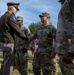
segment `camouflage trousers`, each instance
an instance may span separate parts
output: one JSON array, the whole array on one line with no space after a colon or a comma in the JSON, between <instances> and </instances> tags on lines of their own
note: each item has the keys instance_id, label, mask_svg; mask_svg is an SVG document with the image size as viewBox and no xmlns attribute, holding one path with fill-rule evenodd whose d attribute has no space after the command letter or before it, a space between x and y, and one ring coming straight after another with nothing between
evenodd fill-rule
<instances>
[{"instance_id":1,"label":"camouflage trousers","mask_svg":"<svg viewBox=\"0 0 74 75\"><path fill-rule=\"evenodd\" d=\"M49 53L44 52L46 51L46 49L40 48L39 47L36 51L35 56L34 54L33 65L33 69L34 75L42 75L40 74L47 75L55 75L55 69L53 59L50 59L50 57Z\"/></svg>"},{"instance_id":2,"label":"camouflage trousers","mask_svg":"<svg viewBox=\"0 0 74 75\"><path fill-rule=\"evenodd\" d=\"M74 64L67 64L63 63L63 56L61 54L59 57L59 63L62 74L63 75L74 75Z\"/></svg>"},{"instance_id":3,"label":"camouflage trousers","mask_svg":"<svg viewBox=\"0 0 74 75\"><path fill-rule=\"evenodd\" d=\"M17 51L15 53L15 66L16 66L18 70L21 75L28 75L28 68L27 70L28 66L28 53L23 53L23 51L21 50Z\"/></svg>"},{"instance_id":4,"label":"camouflage trousers","mask_svg":"<svg viewBox=\"0 0 74 75\"><path fill-rule=\"evenodd\" d=\"M58 61L59 63L58 59L59 61L59 57L56 55L54 59L53 58L55 69L55 74L53 75L61 75L60 67Z\"/></svg>"}]
</instances>

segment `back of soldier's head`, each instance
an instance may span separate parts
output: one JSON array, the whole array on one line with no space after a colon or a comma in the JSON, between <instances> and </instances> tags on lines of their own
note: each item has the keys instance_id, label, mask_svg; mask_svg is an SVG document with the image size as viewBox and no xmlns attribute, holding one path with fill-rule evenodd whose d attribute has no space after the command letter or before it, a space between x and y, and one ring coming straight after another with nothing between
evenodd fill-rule
<instances>
[{"instance_id":1,"label":"back of soldier's head","mask_svg":"<svg viewBox=\"0 0 74 75\"><path fill-rule=\"evenodd\" d=\"M66 0L58 0L58 3L59 1L62 5Z\"/></svg>"}]
</instances>

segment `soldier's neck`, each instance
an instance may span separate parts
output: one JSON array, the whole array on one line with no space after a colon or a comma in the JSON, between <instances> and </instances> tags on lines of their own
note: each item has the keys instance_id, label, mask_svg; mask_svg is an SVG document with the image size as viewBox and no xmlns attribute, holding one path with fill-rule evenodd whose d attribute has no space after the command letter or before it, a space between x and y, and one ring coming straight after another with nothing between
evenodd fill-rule
<instances>
[{"instance_id":1,"label":"soldier's neck","mask_svg":"<svg viewBox=\"0 0 74 75\"><path fill-rule=\"evenodd\" d=\"M42 24L44 26L49 25L49 21L47 21Z\"/></svg>"}]
</instances>

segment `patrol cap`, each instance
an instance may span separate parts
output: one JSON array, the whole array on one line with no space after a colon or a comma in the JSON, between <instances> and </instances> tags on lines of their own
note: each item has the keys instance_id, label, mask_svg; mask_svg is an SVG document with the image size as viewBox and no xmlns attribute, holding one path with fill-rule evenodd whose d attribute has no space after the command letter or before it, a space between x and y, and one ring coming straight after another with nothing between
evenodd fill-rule
<instances>
[{"instance_id":1,"label":"patrol cap","mask_svg":"<svg viewBox=\"0 0 74 75\"><path fill-rule=\"evenodd\" d=\"M38 16L41 17L45 16L50 18L50 14L47 12L45 12L40 15Z\"/></svg>"},{"instance_id":2,"label":"patrol cap","mask_svg":"<svg viewBox=\"0 0 74 75\"><path fill-rule=\"evenodd\" d=\"M20 3L17 3L9 2L8 1L7 6L14 6L15 7L18 12L19 10L19 8L18 7Z\"/></svg>"},{"instance_id":3,"label":"patrol cap","mask_svg":"<svg viewBox=\"0 0 74 75\"><path fill-rule=\"evenodd\" d=\"M23 21L23 17L19 16L17 16L16 20L18 21L22 20L20 21Z\"/></svg>"}]
</instances>

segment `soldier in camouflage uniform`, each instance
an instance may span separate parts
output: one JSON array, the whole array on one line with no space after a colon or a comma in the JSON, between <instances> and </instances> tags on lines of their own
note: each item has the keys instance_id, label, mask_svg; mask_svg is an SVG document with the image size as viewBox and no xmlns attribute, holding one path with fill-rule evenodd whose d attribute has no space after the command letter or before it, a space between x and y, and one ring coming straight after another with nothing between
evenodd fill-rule
<instances>
[{"instance_id":1,"label":"soldier in camouflage uniform","mask_svg":"<svg viewBox=\"0 0 74 75\"><path fill-rule=\"evenodd\" d=\"M15 35L15 66L16 66L18 70L21 75L28 75L27 71L28 72L27 66L28 68L28 55L27 51L29 47L27 43L27 41L24 41ZM22 33L23 31L25 35L28 36L30 35L30 33L29 29L24 26L23 23L23 17L19 16L17 17L17 21L19 24L19 26L22 31Z\"/></svg>"},{"instance_id":2,"label":"soldier in camouflage uniform","mask_svg":"<svg viewBox=\"0 0 74 75\"><path fill-rule=\"evenodd\" d=\"M33 40L37 38L38 40L38 47L35 53L33 61L33 69L34 75L41 75L41 73L44 75L54 75L55 71L53 60L53 56L55 55L54 50L53 44L53 40L55 40L56 32L56 28L52 25L51 24L49 21L50 19L50 14L46 12L45 12L40 15L39 16L41 20L42 24L42 26L37 29L35 33L31 38L31 40Z\"/></svg>"},{"instance_id":3,"label":"soldier in camouflage uniform","mask_svg":"<svg viewBox=\"0 0 74 75\"><path fill-rule=\"evenodd\" d=\"M56 51L59 56L59 64L61 69L62 75L74 75L74 65L72 61L71 63L72 59L73 57L74 59L74 56L70 56L72 55L72 51L74 51L74 49L71 47L73 47L71 43L72 42L73 44L73 39L72 41L73 36L72 38L74 31L73 33L74 28L73 30L74 25L73 21L74 23L74 18L73 13L74 15L74 8L73 10L74 6L74 0L59 0L60 3L61 1L62 6L58 16L58 22L57 31L56 38L56 42L57 48L56 46Z\"/></svg>"}]
</instances>

